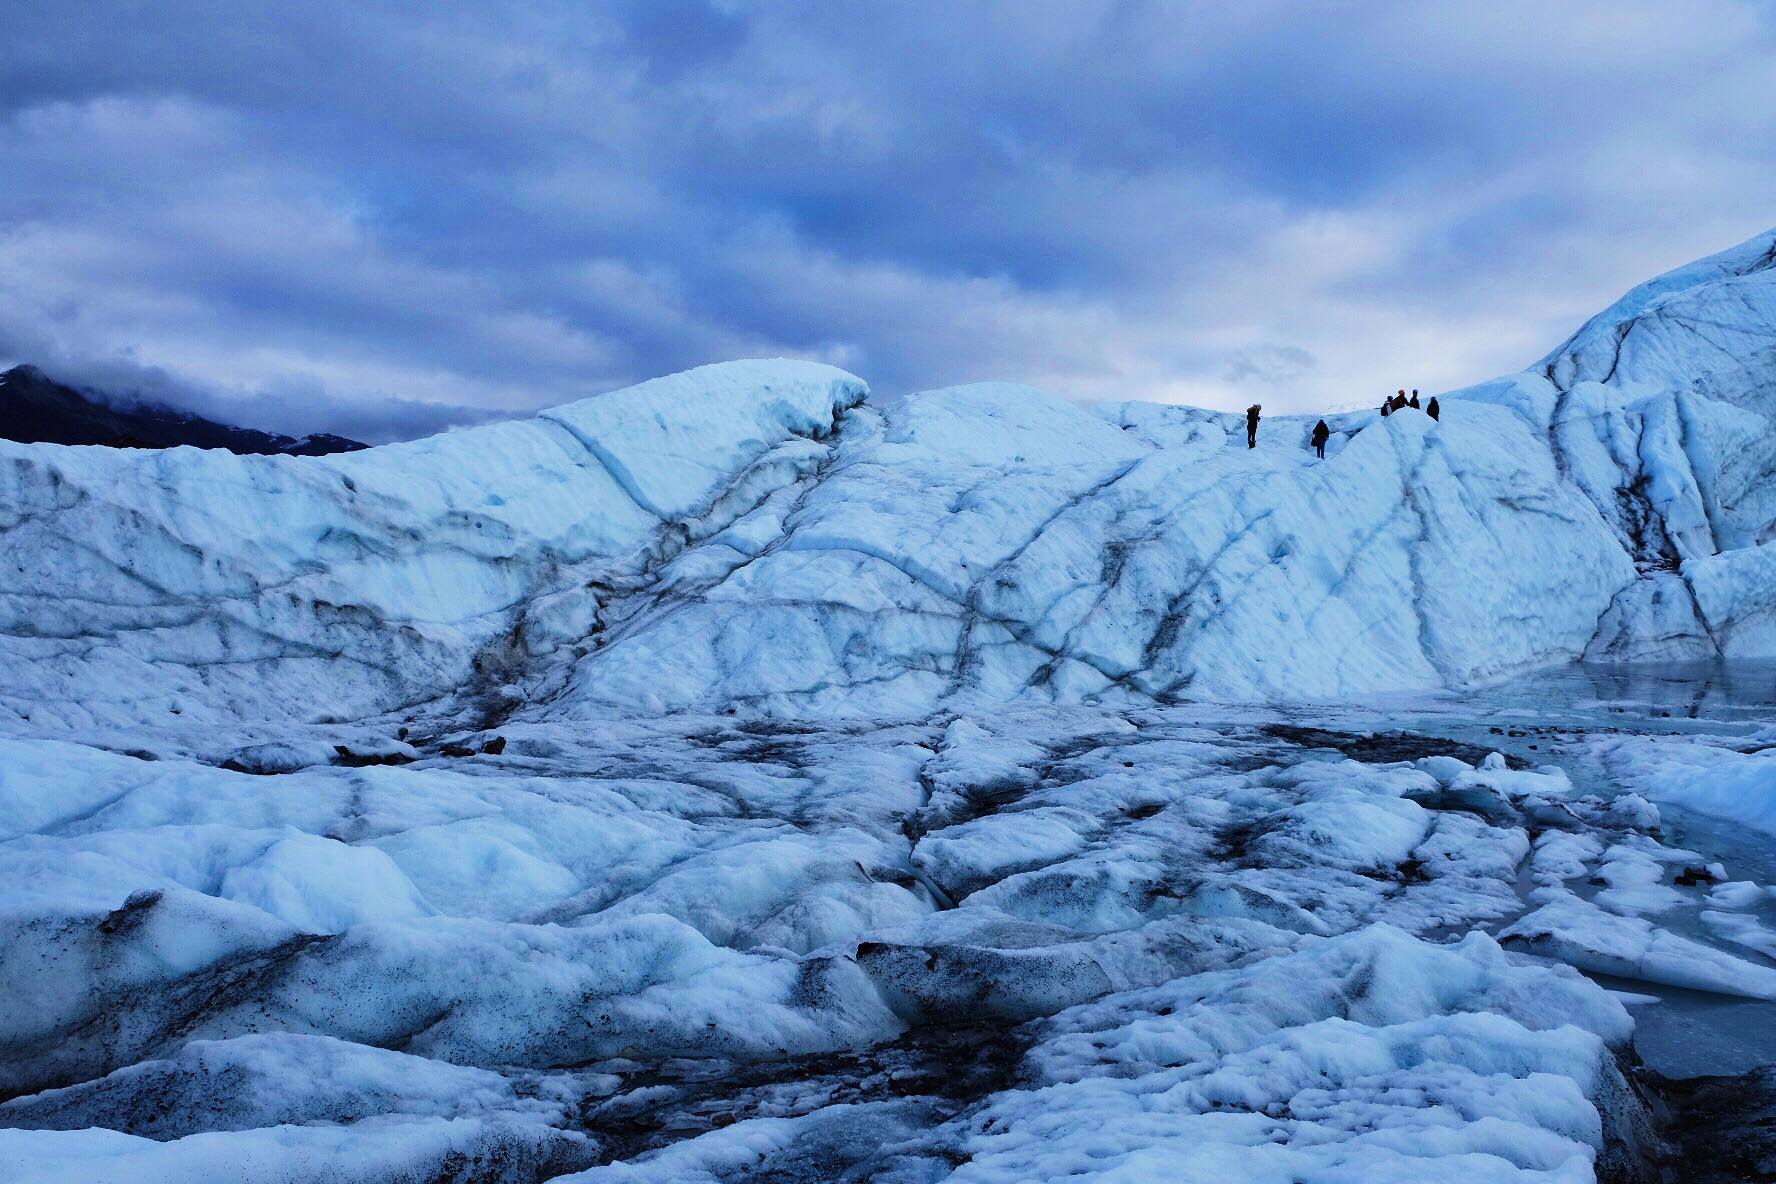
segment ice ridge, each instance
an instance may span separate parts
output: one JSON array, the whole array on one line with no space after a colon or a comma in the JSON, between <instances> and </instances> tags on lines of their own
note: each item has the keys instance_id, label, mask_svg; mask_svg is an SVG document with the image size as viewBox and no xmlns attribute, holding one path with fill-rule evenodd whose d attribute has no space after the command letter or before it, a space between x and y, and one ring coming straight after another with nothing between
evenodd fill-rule
<instances>
[{"instance_id":1,"label":"ice ridge","mask_svg":"<svg viewBox=\"0 0 1776 1184\"><path fill-rule=\"evenodd\" d=\"M0 443L0 519L9 561L0 568L0 710L28 728L195 719L352 720L397 710L500 713L521 702L551 717L745 706L791 716L919 716L941 703L1323 700L1468 684L1570 660L1776 656L1776 231L1637 287L1529 371L1442 397L1443 414L1338 414L1323 462L1304 447L1312 417L1267 419L1249 451L1233 415L1133 402L1087 409L1025 386L979 383L874 404L863 381L827 365L783 360L712 365L512 422L339 456L299 459Z\"/></svg>"}]
</instances>

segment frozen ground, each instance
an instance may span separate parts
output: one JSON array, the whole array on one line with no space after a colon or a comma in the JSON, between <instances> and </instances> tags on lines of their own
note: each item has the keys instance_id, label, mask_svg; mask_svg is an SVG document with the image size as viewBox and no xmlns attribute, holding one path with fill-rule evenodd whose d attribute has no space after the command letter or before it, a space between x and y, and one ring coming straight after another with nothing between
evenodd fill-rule
<instances>
[{"instance_id":1,"label":"frozen ground","mask_svg":"<svg viewBox=\"0 0 1776 1184\"><path fill-rule=\"evenodd\" d=\"M816 363L738 363L691 372L512 423L343 456L306 459L0 445L0 1179L27 1181L1105 1181L1298 1182L1658 1180L1666 1163L1715 1172L1684 1132L1751 1129L1776 1109L1766 1078L1711 1082L1776 1062L1776 481L1775 251L1769 236L1636 289L1532 371L1443 398L1443 417L1340 415L1324 463L1300 446L1312 421L1272 420L1249 451L1229 416L1136 403L1087 411L1026 388L975 385L874 405L860 380ZM1728 1180L1764 1153L1739 1136L1712 1144Z\"/></svg>"}]
</instances>

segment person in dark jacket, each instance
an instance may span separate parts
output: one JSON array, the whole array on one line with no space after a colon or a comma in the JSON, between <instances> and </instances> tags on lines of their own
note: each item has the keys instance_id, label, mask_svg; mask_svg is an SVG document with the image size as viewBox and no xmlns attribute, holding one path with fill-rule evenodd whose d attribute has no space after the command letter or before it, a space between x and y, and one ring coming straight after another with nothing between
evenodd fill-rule
<instances>
[{"instance_id":1,"label":"person in dark jacket","mask_svg":"<svg viewBox=\"0 0 1776 1184\"><path fill-rule=\"evenodd\" d=\"M1408 406L1416 409L1420 407L1419 396L1419 391L1415 388L1412 392L1407 404Z\"/></svg>"},{"instance_id":2,"label":"person in dark jacket","mask_svg":"<svg viewBox=\"0 0 1776 1184\"><path fill-rule=\"evenodd\" d=\"M1392 413L1392 397L1384 398L1380 411L1380 415L1385 418Z\"/></svg>"},{"instance_id":3,"label":"person in dark jacket","mask_svg":"<svg viewBox=\"0 0 1776 1184\"><path fill-rule=\"evenodd\" d=\"M1425 407L1427 413L1434 421L1440 418L1440 410L1437 398L1433 396L1428 401Z\"/></svg>"},{"instance_id":4,"label":"person in dark jacket","mask_svg":"<svg viewBox=\"0 0 1776 1184\"><path fill-rule=\"evenodd\" d=\"M1310 439L1318 458L1324 458L1325 452L1325 446L1330 434L1330 429L1323 419L1315 425Z\"/></svg>"},{"instance_id":5,"label":"person in dark jacket","mask_svg":"<svg viewBox=\"0 0 1776 1184\"><path fill-rule=\"evenodd\" d=\"M1256 436L1261 410L1261 405L1255 403L1248 408L1246 413L1247 423L1248 447L1255 448Z\"/></svg>"}]
</instances>

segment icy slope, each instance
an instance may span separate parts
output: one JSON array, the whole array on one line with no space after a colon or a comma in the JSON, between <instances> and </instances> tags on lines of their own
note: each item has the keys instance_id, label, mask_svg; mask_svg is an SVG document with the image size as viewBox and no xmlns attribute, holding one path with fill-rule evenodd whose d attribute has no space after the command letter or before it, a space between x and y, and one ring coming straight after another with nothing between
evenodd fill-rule
<instances>
[{"instance_id":1,"label":"icy slope","mask_svg":"<svg viewBox=\"0 0 1776 1184\"><path fill-rule=\"evenodd\" d=\"M1531 371L1443 398L1440 423L1416 412L1335 416L1328 459L1315 463L1305 450L1310 418L1266 421L1257 450L1244 449L1238 417L1135 403L1085 412L1031 389L990 384L935 392L851 414L834 465L785 512L769 506L674 565L674 587L578 667L570 701L661 709L738 699L779 710L861 714L922 710L943 699L1345 698L1384 689L1453 685L1565 660L1776 656L1776 527L1776 232L1638 287Z\"/></svg>"},{"instance_id":2,"label":"icy slope","mask_svg":"<svg viewBox=\"0 0 1776 1184\"><path fill-rule=\"evenodd\" d=\"M1383 688L1444 685L1579 656L1633 567L1590 503L1560 478L1546 445L1508 409L1453 403L1438 424L1417 413L1374 424L1347 416L1324 463L1300 446L1306 424L1278 422L1255 452L1214 419L1188 409L1130 405L1100 417L1026 387L976 386L913 396L883 411L865 406L847 416L835 462L788 514L769 504L666 568L673 596L614 632L615 639L578 664L569 701L666 709L738 699L790 710L874 714L923 711L946 695L1087 697L1332 698Z\"/></svg>"},{"instance_id":3,"label":"icy slope","mask_svg":"<svg viewBox=\"0 0 1776 1184\"><path fill-rule=\"evenodd\" d=\"M31 728L203 719L350 719L428 704L466 724L522 705L559 716L752 704L785 714L920 715L942 702L1341 699L1389 690L1453 686L1573 659L1776 655L1776 236L1765 237L1637 288L1531 371L1445 397L1440 423L1419 412L1342 414L1323 462L1305 448L1311 418L1267 420L1252 451L1235 416L1131 402L1090 412L1030 388L988 383L870 404L861 380L812 362L749 362L703 368L510 423L342 456L296 459L0 444L0 522L9 561L0 568L0 706Z\"/></svg>"},{"instance_id":4,"label":"icy slope","mask_svg":"<svg viewBox=\"0 0 1776 1184\"><path fill-rule=\"evenodd\" d=\"M1776 231L1643 284L1593 319L1533 369L1456 395L1511 406L1546 434L1563 475L1586 492L1642 575L1622 593L1601 624L1589 654L1599 658L1776 657L1776 553L1762 545L1776 541Z\"/></svg>"},{"instance_id":5,"label":"icy slope","mask_svg":"<svg viewBox=\"0 0 1776 1184\"><path fill-rule=\"evenodd\" d=\"M507 423L349 454L317 458L247 457L187 448L155 452L0 443L0 522L8 561L0 569L0 695L10 713L42 726L192 718L351 718L472 687L496 689L518 666L595 632L602 601L648 583L658 562L821 463L837 411L863 398L864 384L840 371L807 362L711 366Z\"/></svg>"}]
</instances>

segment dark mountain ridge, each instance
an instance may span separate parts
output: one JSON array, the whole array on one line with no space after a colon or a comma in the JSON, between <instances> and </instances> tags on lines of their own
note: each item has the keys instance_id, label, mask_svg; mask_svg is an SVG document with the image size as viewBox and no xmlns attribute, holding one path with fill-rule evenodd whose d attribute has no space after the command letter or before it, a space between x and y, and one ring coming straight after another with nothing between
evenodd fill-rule
<instances>
[{"instance_id":1,"label":"dark mountain ridge","mask_svg":"<svg viewBox=\"0 0 1776 1184\"><path fill-rule=\"evenodd\" d=\"M368 445L325 432L300 438L223 424L170 408L147 405L129 408L110 407L79 390L55 381L33 366L21 365L0 374L0 437L18 442L145 448L166 448L184 445L249 454L311 456L360 450Z\"/></svg>"}]
</instances>

